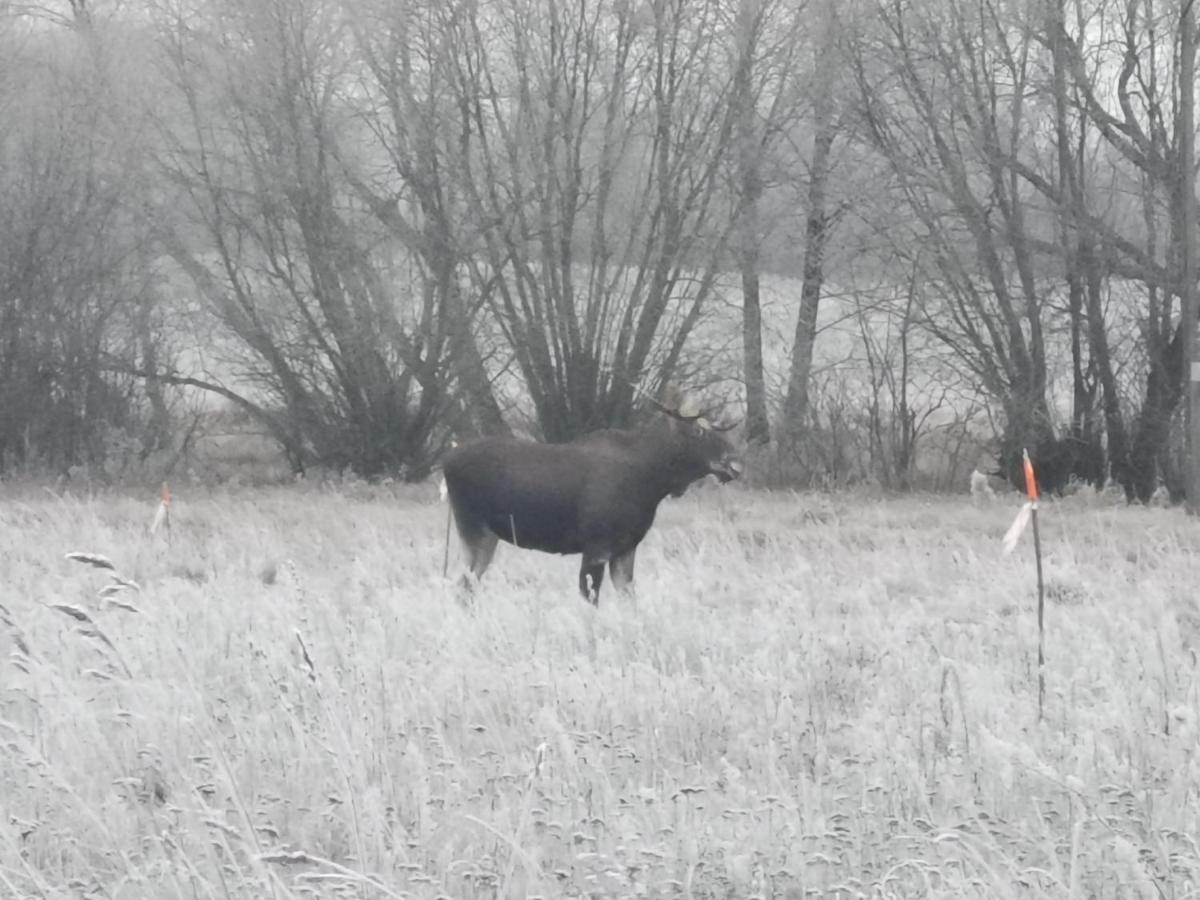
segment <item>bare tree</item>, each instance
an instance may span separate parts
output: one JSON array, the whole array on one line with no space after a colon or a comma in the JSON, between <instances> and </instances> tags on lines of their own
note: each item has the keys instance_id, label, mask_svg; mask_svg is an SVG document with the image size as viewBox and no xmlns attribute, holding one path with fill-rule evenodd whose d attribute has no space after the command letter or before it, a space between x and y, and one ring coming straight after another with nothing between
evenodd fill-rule
<instances>
[{"instance_id":1,"label":"bare tree","mask_svg":"<svg viewBox=\"0 0 1200 900\"><path fill-rule=\"evenodd\" d=\"M505 0L487 7L471 5L444 10L445 27L454 40L455 103L464 124L460 170L462 192L480 225L479 253L472 258L476 286L488 293L489 307L522 376L544 436L557 440L623 420L630 414L636 383L664 384L674 372L711 293L731 235L732 219L722 194L720 172L730 150L733 118L728 102L731 75L722 55L722 3L675 0L641 6L608 0L573 0L569 4Z\"/></svg>"},{"instance_id":2,"label":"bare tree","mask_svg":"<svg viewBox=\"0 0 1200 900\"><path fill-rule=\"evenodd\" d=\"M111 372L110 359L136 360L137 307L127 301L140 290L136 261L145 233L137 215L140 190L136 177L136 144L116 113L119 97L107 72L105 47L89 27L21 29L20 20L6 17L0 30L0 54L5 60L0 79L0 111L6 124L0 136L0 381L0 465L46 465L63 470L77 463L103 463L115 438L124 435L133 442L142 429L142 398L132 377Z\"/></svg>"},{"instance_id":3,"label":"bare tree","mask_svg":"<svg viewBox=\"0 0 1200 900\"><path fill-rule=\"evenodd\" d=\"M367 151L346 162L346 176L365 203L421 269L421 282L430 295L424 300L441 313L427 321L440 323L467 413L456 418L457 430L469 432L508 433L472 326L494 283L483 282L477 296L468 297L466 289L479 226L462 198L457 159L471 141L471 130L453 99L453 68L448 59L458 51L453 30L443 27L435 4L350 1L349 14L355 49L363 64L365 96L356 104L374 142Z\"/></svg>"},{"instance_id":4,"label":"bare tree","mask_svg":"<svg viewBox=\"0 0 1200 900\"><path fill-rule=\"evenodd\" d=\"M362 160L354 151L365 138L347 96L358 97L351 36L339 5L321 0L296 4L279 0L248 6L215 1L162 23L164 51L180 114L163 120L162 170L189 215L164 234L164 245L222 328L211 354L225 357L226 372L219 377L187 379L232 399L267 425L297 469L314 462L374 475L393 471L420 478L448 439L451 359L463 318L456 291L446 288L450 273L428 267L429 256L409 253L380 222L389 211L365 208L346 167Z\"/></svg>"},{"instance_id":5,"label":"bare tree","mask_svg":"<svg viewBox=\"0 0 1200 900\"><path fill-rule=\"evenodd\" d=\"M885 489L906 491L910 489L917 462L919 445L930 428L932 418L946 406L951 393L951 383L943 369L930 378L930 353L921 344L926 335L920 328L920 265L912 265L909 281L893 296L881 303L866 302L860 297L856 298L856 316L867 373L867 427L872 467ZM924 390L918 390L917 358L925 362Z\"/></svg>"},{"instance_id":6,"label":"bare tree","mask_svg":"<svg viewBox=\"0 0 1200 900\"><path fill-rule=\"evenodd\" d=\"M1007 422L1002 454L1009 462L1019 459L1020 448L1050 448L1056 437L1048 397L1046 293L1037 264L1040 212L1029 203L1031 192L1010 165L1022 146L1037 142L1037 133L1027 111L1035 46L1030 31L1006 20L1003 10L986 1L982 6L950 1L919 9L898 1L881 7L875 28L855 45L854 59L864 134L889 162L898 194L917 221L911 242L931 247L933 264L927 270L941 301L928 301L922 310L924 325L960 357L990 394L1003 404Z\"/></svg>"},{"instance_id":7,"label":"bare tree","mask_svg":"<svg viewBox=\"0 0 1200 900\"><path fill-rule=\"evenodd\" d=\"M1173 297L1181 291L1179 276L1184 226L1184 182L1179 177L1177 55L1170 45L1178 32L1151 0L1130 3L1086 5L1076 2L1073 33L1061 4L1049 19L1046 40L1052 50L1056 108L1069 106L1078 130L1074 180L1056 186L1023 163L1015 167L1029 183L1057 202L1078 241L1067 244L1068 262L1082 267L1087 280L1088 335L1102 395L1112 472L1130 497L1148 500L1163 472L1171 421L1182 391L1182 336L1173 313ZM1146 363L1144 394L1131 436L1127 436L1099 296L1101 279L1114 274L1144 283L1147 303L1141 319ZM1093 128L1111 155L1110 165L1141 192L1141 233L1131 232L1118 217L1084 205L1082 149L1087 128ZM1116 70L1115 112L1100 98L1111 95L1099 87L1102 70ZM1115 29L1121 40L1097 44L1088 36L1099 26ZM1060 124L1058 138L1060 160L1067 135ZM1168 238L1164 249L1160 236L1165 226Z\"/></svg>"},{"instance_id":8,"label":"bare tree","mask_svg":"<svg viewBox=\"0 0 1200 900\"><path fill-rule=\"evenodd\" d=\"M1059 216L1058 248L1046 248L1061 256L1065 288L1072 388L1069 437L1076 459L1074 472L1099 487L1106 479L1098 398L1101 392L1114 460L1123 461L1125 453L1125 430L1117 397L1102 308L1102 274L1088 208L1090 135L1086 117L1075 118L1064 45L1066 2L1056 2L1047 6L1049 88L1034 94L1030 102L1053 118L1054 163L1047 163L1048 174L1036 182L1053 190L1052 198ZM1013 169L1019 173L1037 163L1012 159Z\"/></svg>"}]
</instances>

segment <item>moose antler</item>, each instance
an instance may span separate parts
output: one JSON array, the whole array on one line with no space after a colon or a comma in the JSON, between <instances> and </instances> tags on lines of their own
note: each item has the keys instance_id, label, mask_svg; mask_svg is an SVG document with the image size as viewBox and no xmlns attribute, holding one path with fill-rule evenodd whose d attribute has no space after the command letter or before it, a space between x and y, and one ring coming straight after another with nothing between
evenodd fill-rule
<instances>
[{"instance_id":1,"label":"moose antler","mask_svg":"<svg viewBox=\"0 0 1200 900\"><path fill-rule=\"evenodd\" d=\"M702 408L694 413L689 412L685 413L683 409L693 398L686 396L681 398L676 409L660 401L635 382L629 380L629 384L646 398L659 411L677 420L688 423L701 423L706 427L719 432L727 432L737 427L741 423L737 421L722 425L718 425L714 423L708 411ZM670 385L671 392L678 396L678 389Z\"/></svg>"},{"instance_id":2,"label":"moose antler","mask_svg":"<svg viewBox=\"0 0 1200 900\"><path fill-rule=\"evenodd\" d=\"M705 417L703 409L695 414L686 414L679 409L673 409L652 397L648 397L651 403L660 411L674 418L684 422L693 423Z\"/></svg>"},{"instance_id":3,"label":"moose antler","mask_svg":"<svg viewBox=\"0 0 1200 900\"><path fill-rule=\"evenodd\" d=\"M635 391L641 394L659 411L669 416L685 422L694 422L703 416L703 411L693 415L683 413L679 410L661 402L640 385L630 379L625 379Z\"/></svg>"}]
</instances>

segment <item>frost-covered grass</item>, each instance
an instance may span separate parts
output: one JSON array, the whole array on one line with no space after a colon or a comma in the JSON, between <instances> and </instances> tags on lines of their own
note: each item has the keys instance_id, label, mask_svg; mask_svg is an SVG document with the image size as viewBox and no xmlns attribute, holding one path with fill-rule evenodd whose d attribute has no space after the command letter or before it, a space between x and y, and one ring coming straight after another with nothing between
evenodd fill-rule
<instances>
[{"instance_id":1,"label":"frost-covered grass","mask_svg":"<svg viewBox=\"0 0 1200 900\"><path fill-rule=\"evenodd\" d=\"M226 493L176 490L171 543L145 533L155 500L106 495L83 499L10 489L0 500L4 619L0 632L0 897L855 897L1190 897L1200 889L1197 651L1200 640L1198 525L1175 511L1133 509L1077 498L1042 508L1047 559L1047 719L1037 723L1033 568L1028 540L1007 560L998 551L1017 499L976 505L963 498L869 500L847 496L765 495L709 487L667 504L639 556L636 599L605 592L597 613L575 596L576 561L502 548L472 611L461 607L441 574L446 514L433 489L295 488ZM110 573L63 559L68 550L102 553L140 587L97 597Z\"/></svg>"}]
</instances>

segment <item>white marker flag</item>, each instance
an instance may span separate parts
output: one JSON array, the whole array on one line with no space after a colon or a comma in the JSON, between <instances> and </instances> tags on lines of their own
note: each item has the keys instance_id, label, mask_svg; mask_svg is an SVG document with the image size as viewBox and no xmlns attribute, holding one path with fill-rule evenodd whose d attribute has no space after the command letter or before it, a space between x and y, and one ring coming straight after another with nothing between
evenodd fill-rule
<instances>
[{"instance_id":1,"label":"white marker flag","mask_svg":"<svg viewBox=\"0 0 1200 900\"><path fill-rule=\"evenodd\" d=\"M163 483L160 495L160 500L150 527L150 533L154 535L161 526L165 525L169 531L170 527L169 510L171 496L169 488L167 484Z\"/></svg>"},{"instance_id":2,"label":"white marker flag","mask_svg":"<svg viewBox=\"0 0 1200 900\"><path fill-rule=\"evenodd\" d=\"M1007 556L1012 552L1030 521L1034 505L1033 501L1027 501L1020 509L1013 523L1003 537L1003 555Z\"/></svg>"}]
</instances>

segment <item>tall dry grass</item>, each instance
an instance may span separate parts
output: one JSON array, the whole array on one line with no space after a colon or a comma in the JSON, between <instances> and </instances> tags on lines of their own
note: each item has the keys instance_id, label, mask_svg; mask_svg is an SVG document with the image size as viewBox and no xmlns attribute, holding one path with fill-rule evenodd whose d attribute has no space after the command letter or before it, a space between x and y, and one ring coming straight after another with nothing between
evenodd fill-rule
<instances>
[{"instance_id":1,"label":"tall dry grass","mask_svg":"<svg viewBox=\"0 0 1200 900\"><path fill-rule=\"evenodd\" d=\"M236 494L175 492L172 543L146 532L156 496L76 498L10 490L0 501L5 582L0 629L0 897L1159 897L1194 897L1200 883L1197 710L1197 525L1172 511L1132 510L1080 498L1043 506L1048 586L1047 720L1037 724L1032 570L1026 546L1002 560L998 546L1017 503L752 494L712 488L666 504L639 557L636 599L604 592L597 612L575 596L576 561L502 548L472 611L461 607L441 574L445 508L431 489L291 489ZM71 550L106 555L113 571L63 558Z\"/></svg>"}]
</instances>

